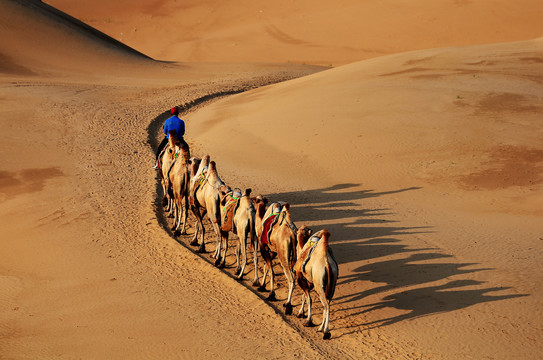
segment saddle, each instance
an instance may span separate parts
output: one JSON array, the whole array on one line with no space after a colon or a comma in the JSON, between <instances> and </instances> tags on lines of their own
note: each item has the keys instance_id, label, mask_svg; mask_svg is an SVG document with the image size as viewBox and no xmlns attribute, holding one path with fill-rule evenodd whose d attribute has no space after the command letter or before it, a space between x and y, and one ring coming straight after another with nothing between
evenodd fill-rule
<instances>
[{"instance_id":1,"label":"saddle","mask_svg":"<svg viewBox=\"0 0 543 360\"><path fill-rule=\"evenodd\" d=\"M234 234L236 234L235 224L233 222L234 215L236 211L239 206L239 201L242 195L241 191L238 187L225 195L228 199L225 204L222 208L221 215L221 231L233 231Z\"/></svg>"},{"instance_id":2,"label":"saddle","mask_svg":"<svg viewBox=\"0 0 543 360\"><path fill-rule=\"evenodd\" d=\"M263 230L260 239L260 244L261 246L265 245L269 246L269 240L273 227L277 222L282 209L282 205L278 203L275 203L269 206L273 206L271 213L263 222Z\"/></svg>"},{"instance_id":3,"label":"saddle","mask_svg":"<svg viewBox=\"0 0 543 360\"><path fill-rule=\"evenodd\" d=\"M294 271L297 273L301 273L305 272L305 266L309 261L318 243L322 236L322 230L321 230L310 237L302 250L300 255L294 267Z\"/></svg>"}]
</instances>

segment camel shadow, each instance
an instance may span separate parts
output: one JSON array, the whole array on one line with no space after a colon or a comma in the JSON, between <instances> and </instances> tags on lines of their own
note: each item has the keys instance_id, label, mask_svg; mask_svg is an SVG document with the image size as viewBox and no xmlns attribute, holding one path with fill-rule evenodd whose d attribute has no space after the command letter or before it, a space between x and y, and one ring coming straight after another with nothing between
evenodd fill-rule
<instances>
[{"instance_id":1,"label":"camel shadow","mask_svg":"<svg viewBox=\"0 0 543 360\"><path fill-rule=\"evenodd\" d=\"M339 184L330 187L297 192L286 192L267 195L270 200L284 200L292 203L296 222L324 223L332 235L330 242L336 258L340 265L337 294L333 301L336 305L336 312L343 318L348 317L350 321L338 321L335 328L356 331L362 327L366 329L389 325L406 320L460 309L481 303L521 297L528 294L495 294L510 288L504 287L485 287L485 283L471 278L474 273L494 270L475 263L456 262L453 256L436 247L414 247L410 239L416 234L435 234L431 226L399 226L390 209L368 209L360 203L365 199L387 196L408 191L415 191L421 188L415 187L380 192L362 189L356 184ZM364 323L364 317L358 316L387 307L401 310L403 314ZM340 269L347 264L359 265L343 276ZM381 300L368 304L368 297Z\"/></svg>"},{"instance_id":2,"label":"camel shadow","mask_svg":"<svg viewBox=\"0 0 543 360\"><path fill-rule=\"evenodd\" d=\"M458 310L482 303L516 298L528 296L528 294L504 294L500 295L491 293L499 292L511 289L511 287L492 287L472 289L460 289L466 287L484 285L485 282L466 279L450 281L445 284L420 288L397 292L384 297L380 302L365 305L366 309L349 315L354 316L386 308L392 308L407 311L400 315L380 319L368 322L355 327L363 326L365 330L377 328L394 324L399 322L436 314ZM346 335L359 331L355 329L350 332L342 334ZM353 328L353 326L347 326L343 328Z\"/></svg>"},{"instance_id":3,"label":"camel shadow","mask_svg":"<svg viewBox=\"0 0 543 360\"><path fill-rule=\"evenodd\" d=\"M379 192L372 190L361 189L359 184L345 183L324 188L307 190L268 194L266 196L270 202L281 200L291 203L292 213L297 224L308 222L326 222L326 227L332 235L331 242L335 244L334 248L338 247L338 242L344 243L364 239L382 237L389 237L410 234L426 233L431 231L429 226L406 227L396 226L388 226L398 221L381 218L385 216L389 217L393 215L390 209L368 209L361 206L358 202L366 199L391 195L408 191L413 191L421 189L420 187L412 187L395 190ZM342 264L351 257L347 253L347 258L342 258Z\"/></svg>"}]
</instances>

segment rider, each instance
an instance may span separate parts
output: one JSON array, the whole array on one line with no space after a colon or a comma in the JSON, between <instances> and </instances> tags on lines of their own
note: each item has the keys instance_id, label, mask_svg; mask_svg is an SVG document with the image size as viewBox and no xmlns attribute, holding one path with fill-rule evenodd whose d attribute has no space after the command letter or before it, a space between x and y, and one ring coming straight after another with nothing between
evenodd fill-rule
<instances>
[{"instance_id":1,"label":"rider","mask_svg":"<svg viewBox=\"0 0 543 360\"><path fill-rule=\"evenodd\" d=\"M166 120L163 127L165 136L164 138L158 147L156 155L156 161L154 169L160 169L159 161L159 157L162 151L167 144L169 136L169 132L173 130L176 132L178 140L182 143L186 144L183 138L185 131L185 122L178 117L178 109L174 106L170 111L172 116Z\"/></svg>"}]
</instances>

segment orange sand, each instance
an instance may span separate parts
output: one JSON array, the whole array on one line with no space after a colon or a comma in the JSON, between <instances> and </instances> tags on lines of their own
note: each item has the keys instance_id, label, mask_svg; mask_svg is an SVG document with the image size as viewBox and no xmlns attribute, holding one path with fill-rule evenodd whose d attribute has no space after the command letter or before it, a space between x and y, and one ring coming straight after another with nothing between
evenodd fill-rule
<instances>
[{"instance_id":1,"label":"orange sand","mask_svg":"<svg viewBox=\"0 0 543 360\"><path fill-rule=\"evenodd\" d=\"M37 1L0 1L0 124L2 163L0 169L0 358L207 358L500 359L538 359L543 349L543 284L541 260L543 253L543 104L543 26L539 18L543 5L539 1L419 2L415 6L404 1L372 2L237 2L140 1L92 2L51 1L47 2L113 37L101 36L75 19L59 14ZM186 248L187 238L174 239L164 227L152 162L165 110L213 94L255 89L193 107L181 116L187 121L187 138L195 155L211 154L223 179L231 186L249 187L273 200L290 201L295 224L330 229L332 246L341 269L331 314L332 339L324 342L314 328L304 328L298 318L283 316L282 302L269 304L250 288L251 270L241 284L223 272ZM282 275L277 298L287 297ZM320 321L322 308L315 300L315 321ZM301 293L297 290L293 301L297 311Z\"/></svg>"}]
</instances>

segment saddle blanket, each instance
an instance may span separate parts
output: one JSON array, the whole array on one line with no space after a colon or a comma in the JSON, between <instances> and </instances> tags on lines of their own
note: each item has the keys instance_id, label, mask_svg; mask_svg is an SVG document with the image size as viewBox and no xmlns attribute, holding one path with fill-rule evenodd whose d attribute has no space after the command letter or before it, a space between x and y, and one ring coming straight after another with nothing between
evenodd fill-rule
<instances>
[{"instance_id":1,"label":"saddle blanket","mask_svg":"<svg viewBox=\"0 0 543 360\"><path fill-rule=\"evenodd\" d=\"M237 198L230 196L229 200L227 202L223 208L221 214L221 230L224 231L231 231L233 227L233 221L235 210L236 207L239 201L239 198Z\"/></svg>"},{"instance_id":2,"label":"saddle blanket","mask_svg":"<svg viewBox=\"0 0 543 360\"><path fill-rule=\"evenodd\" d=\"M262 245L266 245L269 243L268 234L271 226L274 221L279 214L272 214L264 221L263 226L263 230L260 239L260 244Z\"/></svg>"}]
</instances>

